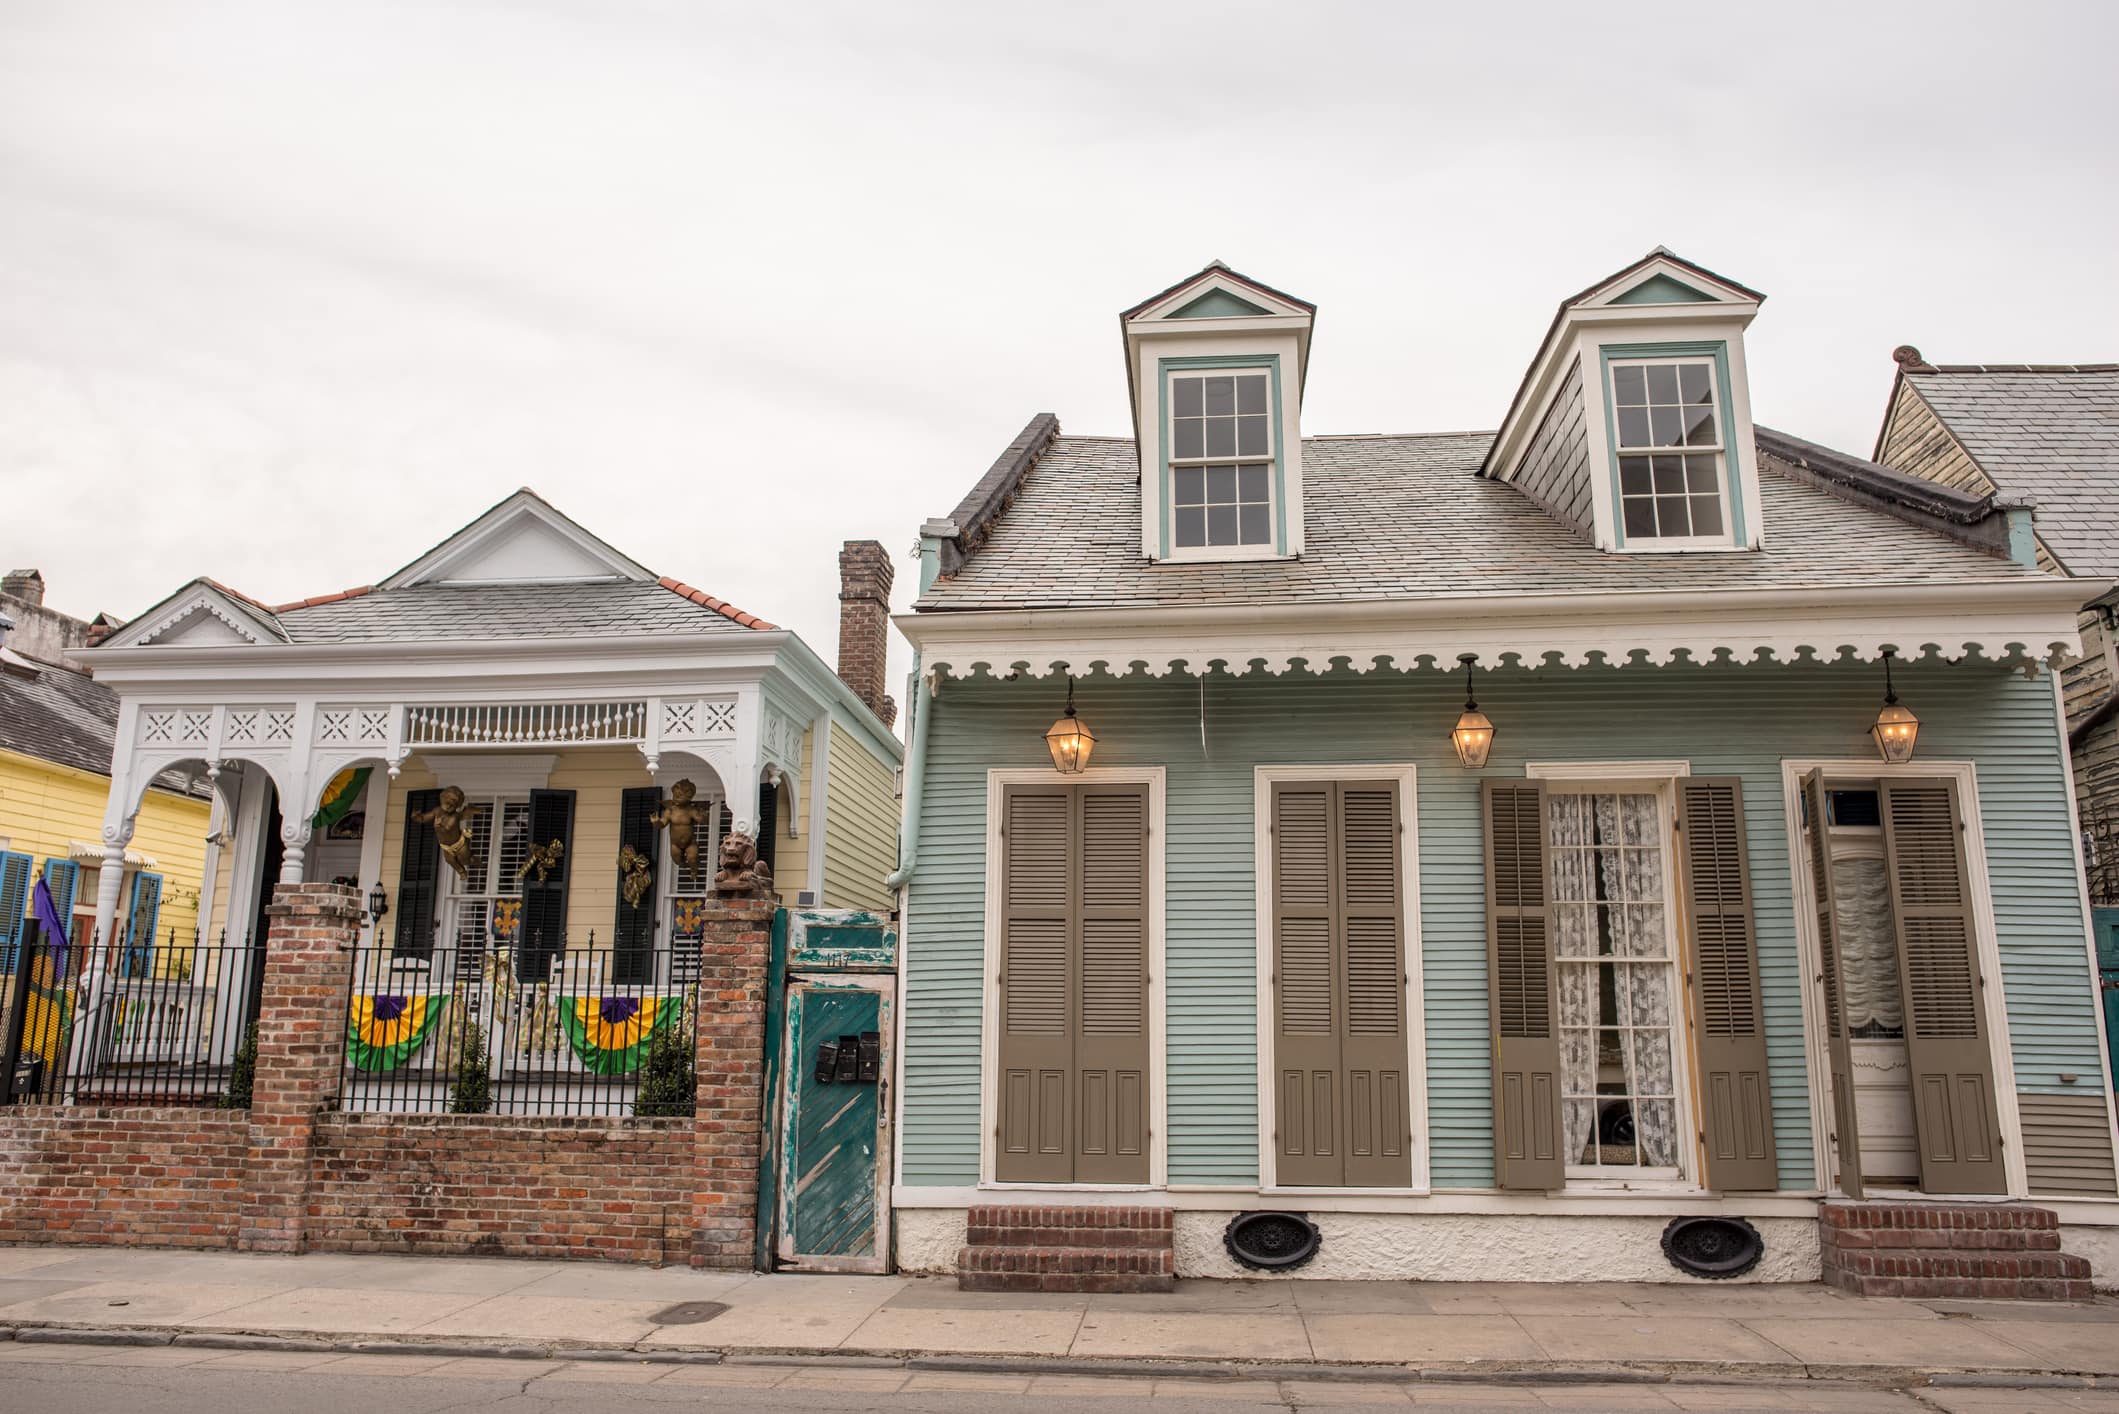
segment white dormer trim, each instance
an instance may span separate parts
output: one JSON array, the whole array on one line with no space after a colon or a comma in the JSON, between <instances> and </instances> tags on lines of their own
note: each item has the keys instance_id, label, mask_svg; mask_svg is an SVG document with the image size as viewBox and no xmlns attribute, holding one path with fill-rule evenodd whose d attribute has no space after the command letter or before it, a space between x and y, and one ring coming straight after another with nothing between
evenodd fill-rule
<instances>
[{"instance_id":1,"label":"white dormer trim","mask_svg":"<svg viewBox=\"0 0 2119 1414\"><path fill-rule=\"evenodd\" d=\"M222 625L227 632L215 632L213 647L228 647L228 633L244 644L257 646L286 642L284 634L270 616L201 579L184 587L111 636L101 647L126 647L165 644L178 647L182 628L202 614Z\"/></svg>"},{"instance_id":2,"label":"white dormer trim","mask_svg":"<svg viewBox=\"0 0 2119 1414\"><path fill-rule=\"evenodd\" d=\"M654 574L561 513L526 487L516 492L382 582L379 588L387 591L422 584L466 584L625 581L653 581ZM515 538L526 534L549 538L556 548L564 549L577 562L546 574L497 574L479 572L480 562L490 560Z\"/></svg>"}]
</instances>

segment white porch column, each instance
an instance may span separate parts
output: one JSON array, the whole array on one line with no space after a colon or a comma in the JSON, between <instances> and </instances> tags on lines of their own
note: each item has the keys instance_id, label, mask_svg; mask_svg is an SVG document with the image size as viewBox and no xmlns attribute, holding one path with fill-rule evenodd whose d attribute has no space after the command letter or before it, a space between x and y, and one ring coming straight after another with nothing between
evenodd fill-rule
<instances>
[{"instance_id":1,"label":"white porch column","mask_svg":"<svg viewBox=\"0 0 2119 1414\"><path fill-rule=\"evenodd\" d=\"M106 1029L104 1017L112 991L108 976L116 914L125 876L125 852L134 831L133 817L126 816L104 828L104 853L99 869L95 921L84 968L80 975L67 1070L68 1077L79 1078L91 1069ZM115 792L124 788L122 782L114 782L114 810L116 806Z\"/></svg>"},{"instance_id":2,"label":"white porch column","mask_svg":"<svg viewBox=\"0 0 2119 1414\"><path fill-rule=\"evenodd\" d=\"M317 797L329 778L319 779L314 751L316 704L312 699L297 701L289 754L290 768L281 799L283 858L279 882L286 885L303 883L307 848L313 833L312 819L317 809Z\"/></svg>"},{"instance_id":3,"label":"white porch column","mask_svg":"<svg viewBox=\"0 0 2119 1414\"><path fill-rule=\"evenodd\" d=\"M281 838L283 849L283 858L278 882L282 884L298 884L303 883L307 848L313 833L310 817L312 807L303 807L306 812L296 817L282 813Z\"/></svg>"}]
</instances>

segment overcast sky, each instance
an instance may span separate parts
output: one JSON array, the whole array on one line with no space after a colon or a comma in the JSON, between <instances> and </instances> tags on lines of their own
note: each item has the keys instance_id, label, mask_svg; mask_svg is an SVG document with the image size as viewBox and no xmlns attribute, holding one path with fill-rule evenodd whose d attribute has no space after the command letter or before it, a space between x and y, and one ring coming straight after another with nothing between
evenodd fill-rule
<instances>
[{"instance_id":1,"label":"overcast sky","mask_svg":"<svg viewBox=\"0 0 2119 1414\"><path fill-rule=\"evenodd\" d=\"M1128 430L1116 312L1215 258L1320 305L1305 433L1493 428L1559 299L1661 243L1770 295L1749 339L1758 420L1860 454L1871 449L1900 341L1949 363L2119 359L2118 5L2098 4L1744 6L1195 4L802 4L0 0L0 562L41 567L57 608L132 615L198 573L274 602L374 581L524 484L638 559L802 632L829 660L836 644L836 545L873 536L898 556L900 605L911 596L916 525L949 509L1031 414L1050 409L1074 433Z\"/></svg>"}]
</instances>

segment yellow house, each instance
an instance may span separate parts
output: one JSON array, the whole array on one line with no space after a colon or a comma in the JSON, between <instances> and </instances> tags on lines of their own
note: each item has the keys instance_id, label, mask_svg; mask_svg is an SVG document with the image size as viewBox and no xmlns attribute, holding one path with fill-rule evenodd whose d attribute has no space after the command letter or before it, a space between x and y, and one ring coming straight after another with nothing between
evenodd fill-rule
<instances>
[{"instance_id":1,"label":"yellow house","mask_svg":"<svg viewBox=\"0 0 2119 1414\"><path fill-rule=\"evenodd\" d=\"M0 970L11 971L35 879L47 878L61 913L69 916L76 941L89 938L105 859L102 834L118 708L117 694L82 672L0 649ZM164 951L173 938L182 950L193 943L204 899L214 812L207 789L182 772L162 772L148 784L120 867L114 925L119 946L138 959L152 934ZM88 950L79 950L70 966L77 971Z\"/></svg>"}]
</instances>

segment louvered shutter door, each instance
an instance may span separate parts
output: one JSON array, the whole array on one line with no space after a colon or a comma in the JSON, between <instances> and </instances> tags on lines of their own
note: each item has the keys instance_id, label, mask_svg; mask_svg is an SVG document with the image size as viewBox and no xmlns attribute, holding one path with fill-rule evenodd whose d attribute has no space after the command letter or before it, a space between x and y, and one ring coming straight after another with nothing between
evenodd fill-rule
<instances>
[{"instance_id":1,"label":"louvered shutter door","mask_svg":"<svg viewBox=\"0 0 2119 1414\"><path fill-rule=\"evenodd\" d=\"M77 897L80 866L76 861L51 859L46 861L44 875L58 915L71 929L73 922L73 911Z\"/></svg>"},{"instance_id":2,"label":"louvered shutter door","mask_svg":"<svg viewBox=\"0 0 2119 1414\"><path fill-rule=\"evenodd\" d=\"M1070 940L1078 850L1074 827L1074 793L1063 787L1011 787L1004 791L1001 850L1002 890L996 1177L1001 1182L1069 1182L1074 1177L1069 1100L1073 1055L1073 1020Z\"/></svg>"},{"instance_id":3,"label":"louvered shutter door","mask_svg":"<svg viewBox=\"0 0 2119 1414\"><path fill-rule=\"evenodd\" d=\"M396 921L394 952L401 956L430 957L437 921L440 854L433 824L414 818L437 807L439 800L439 789L408 791L405 801L405 821L397 899L394 906Z\"/></svg>"},{"instance_id":4,"label":"louvered shutter door","mask_svg":"<svg viewBox=\"0 0 2119 1414\"><path fill-rule=\"evenodd\" d=\"M140 977L148 975L155 943L154 933L158 919L161 879L159 875L141 872L133 876L127 913L125 950L123 967L125 976Z\"/></svg>"},{"instance_id":5,"label":"louvered shutter door","mask_svg":"<svg viewBox=\"0 0 2119 1414\"><path fill-rule=\"evenodd\" d=\"M1831 1137L1836 1151L1839 1187L1847 1196L1858 1198L1864 1195L1850 1041L1845 1019L1846 1009L1838 947L1836 897L1828 835L1829 818L1822 769L1810 771L1803 779L1804 812L1807 820L1807 852L1825 1005L1834 1131Z\"/></svg>"},{"instance_id":6,"label":"louvered shutter door","mask_svg":"<svg viewBox=\"0 0 2119 1414\"><path fill-rule=\"evenodd\" d=\"M13 973L29 905L34 859L31 855L12 852L0 852L0 959L4 959L4 971Z\"/></svg>"},{"instance_id":7,"label":"louvered shutter door","mask_svg":"<svg viewBox=\"0 0 2119 1414\"><path fill-rule=\"evenodd\" d=\"M1272 838L1276 1016L1274 1067L1277 1178L1287 1186L1331 1186L1344 1182L1339 1117L1341 1001L1333 943L1334 924L1332 850L1334 790L1330 782L1274 785Z\"/></svg>"},{"instance_id":8,"label":"louvered shutter door","mask_svg":"<svg viewBox=\"0 0 2119 1414\"><path fill-rule=\"evenodd\" d=\"M564 953L566 946L568 882L573 856L572 826L576 792L569 790L531 790L529 802L529 843L541 847L557 841L564 846L557 865L541 883L534 868L522 879L523 895L521 931L517 949L517 976L529 982L550 980L553 961ZM492 867L498 868L500 819L495 820Z\"/></svg>"},{"instance_id":9,"label":"louvered shutter door","mask_svg":"<svg viewBox=\"0 0 2119 1414\"><path fill-rule=\"evenodd\" d=\"M1077 890L1077 1022L1074 1091L1077 1148L1073 1175L1076 1182L1146 1183L1148 1175L1147 895L1147 802L1145 789L1137 786L1083 786L1077 792L1080 873Z\"/></svg>"},{"instance_id":10,"label":"louvered shutter door","mask_svg":"<svg viewBox=\"0 0 2119 1414\"><path fill-rule=\"evenodd\" d=\"M1682 778L1678 784L1694 984L1692 998L1702 1101L1707 1184L1724 1192L1770 1190L1778 1186L1741 783L1736 778Z\"/></svg>"},{"instance_id":11,"label":"louvered shutter door","mask_svg":"<svg viewBox=\"0 0 2119 1414\"><path fill-rule=\"evenodd\" d=\"M1905 1007L1905 1026L1923 1191L1931 1193L1999 1194L2006 1191L1990 1043L1982 1012L1982 986L1960 811L1951 781L1933 779L1886 779L1881 785L1885 845Z\"/></svg>"},{"instance_id":12,"label":"louvered shutter door","mask_svg":"<svg viewBox=\"0 0 2119 1414\"><path fill-rule=\"evenodd\" d=\"M637 905L628 903L624 891L625 873L619 866L615 897L613 977L624 984L641 984L653 981L657 886L659 878L653 880ZM628 846L650 860L650 869L659 872L657 831L652 818L660 808L661 792L657 786L624 789L621 796L620 821L621 848Z\"/></svg>"},{"instance_id":13,"label":"louvered shutter door","mask_svg":"<svg viewBox=\"0 0 2119 1414\"><path fill-rule=\"evenodd\" d=\"M1565 1174L1559 1118L1560 1086L1556 995L1545 861L1545 791L1540 781L1484 781L1490 1013L1494 1050L1494 1099L1496 1184L1503 1189L1550 1190L1564 1185Z\"/></svg>"},{"instance_id":14,"label":"louvered shutter door","mask_svg":"<svg viewBox=\"0 0 2119 1414\"><path fill-rule=\"evenodd\" d=\"M1345 1167L1344 1184L1368 1187L1403 1187L1411 1182L1401 879L1397 790L1388 782L1337 785L1336 880L1344 1023L1341 1050Z\"/></svg>"},{"instance_id":15,"label":"louvered shutter door","mask_svg":"<svg viewBox=\"0 0 2119 1414\"><path fill-rule=\"evenodd\" d=\"M774 783L766 782L758 786L758 821L754 836L759 858L771 868L776 866L777 816L778 812L778 788Z\"/></svg>"}]
</instances>

